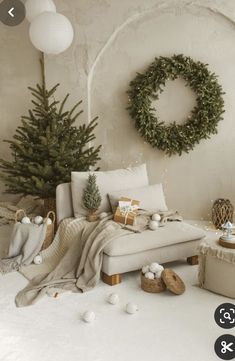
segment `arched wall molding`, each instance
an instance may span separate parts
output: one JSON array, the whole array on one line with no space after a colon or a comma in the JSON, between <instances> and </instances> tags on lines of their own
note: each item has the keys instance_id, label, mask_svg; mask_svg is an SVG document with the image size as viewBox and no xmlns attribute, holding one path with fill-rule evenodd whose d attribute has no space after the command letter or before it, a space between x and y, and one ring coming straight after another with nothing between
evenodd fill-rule
<instances>
[{"instance_id":1,"label":"arched wall molding","mask_svg":"<svg viewBox=\"0 0 235 361\"><path fill-rule=\"evenodd\" d=\"M92 85L93 79L97 65L104 55L106 51L114 42L117 38L120 33L128 26L141 19L153 13L153 12L157 12L157 15L161 15L165 13L174 11L179 13L183 11L186 11L194 14L199 11L203 10L215 15L219 16L230 23L235 27L235 16L229 15L214 4L209 5L197 4L194 2L181 3L173 1L162 1L157 5L145 10L139 13L136 13L127 18L122 24L118 26L108 39L102 48L97 54L93 63L88 73L87 82L87 106L88 122L90 122L92 118L91 111L92 107L91 98Z\"/></svg>"}]
</instances>

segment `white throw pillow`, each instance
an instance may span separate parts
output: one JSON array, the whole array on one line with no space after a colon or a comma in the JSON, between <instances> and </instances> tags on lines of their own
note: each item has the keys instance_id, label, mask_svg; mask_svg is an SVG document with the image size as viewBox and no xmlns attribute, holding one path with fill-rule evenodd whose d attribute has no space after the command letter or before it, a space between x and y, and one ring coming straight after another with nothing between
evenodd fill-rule
<instances>
[{"instance_id":1,"label":"white throw pillow","mask_svg":"<svg viewBox=\"0 0 235 361\"><path fill-rule=\"evenodd\" d=\"M100 194L102 198L101 205L98 212L110 212L111 208L110 203L108 197L108 193L111 193L121 188L132 188L140 187L148 185L148 177L145 163L143 165L131 168L114 170L112 171L105 171L91 172L96 174L97 178L97 184L99 188ZM89 172L71 172L71 184L72 196L73 208L75 217L79 217L81 215L86 215L88 211L84 208L82 200L84 188L86 187Z\"/></svg>"},{"instance_id":2,"label":"white throw pillow","mask_svg":"<svg viewBox=\"0 0 235 361\"><path fill-rule=\"evenodd\" d=\"M140 204L139 208L142 209L153 212L164 211L168 210L165 200L162 184L154 184L156 185L151 185L143 187L127 189L124 189L112 192L109 193L109 198L113 212L115 212L116 206L117 208L118 201L121 197L125 197L136 200L140 200Z\"/></svg>"}]
</instances>

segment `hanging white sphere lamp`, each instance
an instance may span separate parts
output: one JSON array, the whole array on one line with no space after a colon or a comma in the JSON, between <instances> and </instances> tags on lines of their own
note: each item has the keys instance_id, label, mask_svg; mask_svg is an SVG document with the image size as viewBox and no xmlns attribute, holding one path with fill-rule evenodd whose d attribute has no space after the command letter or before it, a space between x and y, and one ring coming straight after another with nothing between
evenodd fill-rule
<instances>
[{"instance_id":1,"label":"hanging white sphere lamp","mask_svg":"<svg viewBox=\"0 0 235 361\"><path fill-rule=\"evenodd\" d=\"M58 54L63 52L70 47L73 40L74 35L74 31L72 26L70 22L64 15L57 13L47 11L39 15L31 22L29 31L30 39L33 45L42 52L46 54Z\"/></svg>"},{"instance_id":2,"label":"hanging white sphere lamp","mask_svg":"<svg viewBox=\"0 0 235 361\"><path fill-rule=\"evenodd\" d=\"M50 12L56 12L56 7L53 1L51 0L27 0L25 4L26 13L26 17L29 22L32 22L36 17L42 13L47 11Z\"/></svg>"}]
</instances>

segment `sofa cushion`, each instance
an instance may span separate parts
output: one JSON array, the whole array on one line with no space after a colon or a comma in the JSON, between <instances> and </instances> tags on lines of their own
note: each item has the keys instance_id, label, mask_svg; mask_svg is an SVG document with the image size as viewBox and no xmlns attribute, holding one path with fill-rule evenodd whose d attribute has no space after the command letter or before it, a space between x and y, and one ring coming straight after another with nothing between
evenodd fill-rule
<instances>
[{"instance_id":1,"label":"sofa cushion","mask_svg":"<svg viewBox=\"0 0 235 361\"><path fill-rule=\"evenodd\" d=\"M205 232L203 230L191 225L184 222L169 222L163 227L161 227L155 231L147 230L141 233L131 233L122 237L115 239L108 244L104 249L104 253L110 256L119 256L137 253L153 249L164 247L170 245L201 239L205 236Z\"/></svg>"},{"instance_id":2,"label":"sofa cushion","mask_svg":"<svg viewBox=\"0 0 235 361\"><path fill-rule=\"evenodd\" d=\"M121 188L132 188L140 187L148 185L148 177L145 163L143 165L131 168L124 169L120 169L111 171L94 172L97 177L97 183L102 198L101 205L98 212L110 212L111 208L110 203L108 198L108 194ZM83 207L82 200L84 188L86 187L88 176L88 172L72 172L71 177L72 200L73 204L74 213L75 217L87 214L87 210Z\"/></svg>"},{"instance_id":3,"label":"sofa cushion","mask_svg":"<svg viewBox=\"0 0 235 361\"><path fill-rule=\"evenodd\" d=\"M115 191L108 194L109 198L113 212L114 212L118 204L118 200L122 197L133 199L140 201L140 207L138 208L153 212L162 211L167 211L168 209L165 200L162 184L154 184L156 185L151 185L143 187L134 188Z\"/></svg>"}]
</instances>

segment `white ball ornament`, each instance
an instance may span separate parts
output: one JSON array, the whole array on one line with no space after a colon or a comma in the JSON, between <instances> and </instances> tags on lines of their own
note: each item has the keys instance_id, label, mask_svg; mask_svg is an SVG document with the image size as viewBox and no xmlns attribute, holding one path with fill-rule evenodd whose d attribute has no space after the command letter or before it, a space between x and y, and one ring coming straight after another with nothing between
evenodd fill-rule
<instances>
[{"instance_id":1,"label":"white ball ornament","mask_svg":"<svg viewBox=\"0 0 235 361\"><path fill-rule=\"evenodd\" d=\"M145 277L148 279L154 279L154 273L150 272L146 272L148 273L145 273Z\"/></svg>"},{"instance_id":2,"label":"white ball ornament","mask_svg":"<svg viewBox=\"0 0 235 361\"><path fill-rule=\"evenodd\" d=\"M159 271L155 273L155 279L161 278L162 271Z\"/></svg>"},{"instance_id":3,"label":"white ball ornament","mask_svg":"<svg viewBox=\"0 0 235 361\"><path fill-rule=\"evenodd\" d=\"M142 269L142 273L145 274L150 271L149 266L150 265L145 265L147 266L143 266Z\"/></svg>"},{"instance_id":4,"label":"white ball ornament","mask_svg":"<svg viewBox=\"0 0 235 361\"><path fill-rule=\"evenodd\" d=\"M149 229L154 231L158 229L159 227L159 223L155 221L150 221L149 224Z\"/></svg>"},{"instance_id":5,"label":"white ball ornament","mask_svg":"<svg viewBox=\"0 0 235 361\"><path fill-rule=\"evenodd\" d=\"M23 217L21 221L22 224L30 224L31 222L29 217Z\"/></svg>"},{"instance_id":6,"label":"white ball ornament","mask_svg":"<svg viewBox=\"0 0 235 361\"><path fill-rule=\"evenodd\" d=\"M126 306L126 312L129 314L134 314L138 311L138 307L137 305L132 303L128 303Z\"/></svg>"},{"instance_id":7,"label":"white ball ornament","mask_svg":"<svg viewBox=\"0 0 235 361\"><path fill-rule=\"evenodd\" d=\"M42 224L43 222L43 217L39 216L36 216L34 219L34 223L38 225Z\"/></svg>"},{"instance_id":8,"label":"white ball ornament","mask_svg":"<svg viewBox=\"0 0 235 361\"><path fill-rule=\"evenodd\" d=\"M74 35L74 31L72 26L70 22L64 15L57 13L47 11L39 15L31 22L29 32L30 39L32 43L37 49L46 54L58 54L64 52L68 48L69 48L73 40Z\"/></svg>"},{"instance_id":9,"label":"white ball ornament","mask_svg":"<svg viewBox=\"0 0 235 361\"><path fill-rule=\"evenodd\" d=\"M51 0L27 0L25 4L26 13L26 17L29 22L32 22L32 20L42 13L47 11L50 12L56 12L56 7L53 1Z\"/></svg>"},{"instance_id":10,"label":"white ball ornament","mask_svg":"<svg viewBox=\"0 0 235 361\"><path fill-rule=\"evenodd\" d=\"M33 261L34 263L34 264L38 265L42 264L42 256L40 255L36 255L38 256L35 256Z\"/></svg>"},{"instance_id":11,"label":"white ball ornament","mask_svg":"<svg viewBox=\"0 0 235 361\"><path fill-rule=\"evenodd\" d=\"M52 223L51 217L50 219L49 217L46 221L47 226L48 225L51 225Z\"/></svg>"},{"instance_id":12,"label":"white ball ornament","mask_svg":"<svg viewBox=\"0 0 235 361\"><path fill-rule=\"evenodd\" d=\"M161 216L160 215L156 213L157 214L153 214L152 216L152 220L155 221L159 222L161 220Z\"/></svg>"},{"instance_id":13,"label":"white ball ornament","mask_svg":"<svg viewBox=\"0 0 235 361\"><path fill-rule=\"evenodd\" d=\"M119 302L119 298L118 294L114 293L111 293L108 297L108 301L110 304L115 305Z\"/></svg>"},{"instance_id":14,"label":"white ball ornament","mask_svg":"<svg viewBox=\"0 0 235 361\"><path fill-rule=\"evenodd\" d=\"M160 265L157 263L155 262L151 264L150 267L149 266L151 272L156 273L158 270Z\"/></svg>"},{"instance_id":15,"label":"white ball ornament","mask_svg":"<svg viewBox=\"0 0 235 361\"><path fill-rule=\"evenodd\" d=\"M85 322L90 323L94 321L95 319L95 313L92 311L86 311L83 315L82 317Z\"/></svg>"},{"instance_id":16,"label":"white ball ornament","mask_svg":"<svg viewBox=\"0 0 235 361\"><path fill-rule=\"evenodd\" d=\"M108 213L104 212L103 212L99 214L99 219L101 220L107 217L108 215Z\"/></svg>"}]
</instances>

